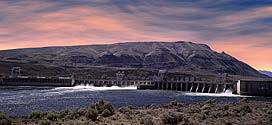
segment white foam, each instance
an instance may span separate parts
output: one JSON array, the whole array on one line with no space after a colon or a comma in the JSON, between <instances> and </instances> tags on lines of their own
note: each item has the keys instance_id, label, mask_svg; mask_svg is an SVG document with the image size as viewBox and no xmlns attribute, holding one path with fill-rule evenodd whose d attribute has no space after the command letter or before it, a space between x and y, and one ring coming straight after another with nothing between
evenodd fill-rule
<instances>
[{"instance_id":1,"label":"white foam","mask_svg":"<svg viewBox=\"0 0 272 125\"><path fill-rule=\"evenodd\" d=\"M61 91L62 90L66 91L64 90L77 91L100 91L115 90L136 90L137 88L137 86L133 86L121 87L117 86L105 87L107 86L102 87L98 87L87 85L78 85L80 86L70 87L62 87L52 89L55 90Z\"/></svg>"},{"instance_id":2,"label":"white foam","mask_svg":"<svg viewBox=\"0 0 272 125\"><path fill-rule=\"evenodd\" d=\"M86 85L78 85L80 86L68 87L59 87L47 90L42 90L39 92L37 92L29 95L31 95L47 97L58 95L61 95L67 93L79 92L90 91L100 91L117 90L137 90L137 86L120 87L116 86L106 87L96 87L88 85L84 86Z\"/></svg>"},{"instance_id":3,"label":"white foam","mask_svg":"<svg viewBox=\"0 0 272 125\"><path fill-rule=\"evenodd\" d=\"M230 90L226 90L226 92L222 93L184 93L184 95L195 96L207 96L222 97L253 97L251 96L246 96L242 95L232 94L232 91Z\"/></svg>"}]
</instances>

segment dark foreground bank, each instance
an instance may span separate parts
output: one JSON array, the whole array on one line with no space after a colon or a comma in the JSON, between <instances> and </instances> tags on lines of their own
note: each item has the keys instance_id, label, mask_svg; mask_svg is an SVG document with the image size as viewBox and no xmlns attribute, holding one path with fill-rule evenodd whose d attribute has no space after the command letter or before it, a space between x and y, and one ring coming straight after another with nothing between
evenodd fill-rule
<instances>
[{"instance_id":1,"label":"dark foreground bank","mask_svg":"<svg viewBox=\"0 0 272 125\"><path fill-rule=\"evenodd\" d=\"M57 112L58 111L42 112L34 112L26 116L20 117L9 117L3 113L0 113L0 125L10 124L19 125L24 124L37 125L35 124L44 125L58 124L85 125L102 124L117 125L144 124L144 125L183 124L216 124L220 125L224 124L228 125L235 124L262 124L267 125L272 123L272 102L261 102L247 101L246 99L242 99L242 100L238 102L228 103L222 103L210 101L203 103L187 104L172 102L168 104L158 105L149 105L139 108L134 108L129 106L117 109L114 109L111 104L102 100L94 104L90 104L88 107L77 110L68 110Z\"/></svg>"}]
</instances>

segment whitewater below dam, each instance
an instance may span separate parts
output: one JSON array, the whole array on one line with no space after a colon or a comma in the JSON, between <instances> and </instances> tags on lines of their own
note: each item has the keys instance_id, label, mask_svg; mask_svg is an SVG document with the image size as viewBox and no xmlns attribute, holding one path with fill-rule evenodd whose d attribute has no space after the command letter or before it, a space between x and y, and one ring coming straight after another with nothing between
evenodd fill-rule
<instances>
[{"instance_id":1,"label":"whitewater below dam","mask_svg":"<svg viewBox=\"0 0 272 125\"><path fill-rule=\"evenodd\" d=\"M225 93L216 94L200 93L186 93L178 91L148 90L137 90L137 87L133 86L121 88L116 86L108 87L79 86L71 87L19 87L9 86L5 87L1 86L0 89L0 112L4 112L10 115L17 116L27 115L31 112L38 111L62 110L71 109L77 109L82 108L87 106L91 103L94 103L101 99L103 99L113 104L113 106L117 108L130 105L136 107L138 107L150 104L164 104L173 101L184 103L192 103L205 102L209 100L214 100L220 102L235 102L245 97L251 100L268 102L272 102L272 98L260 97L245 96L235 95L228 91Z\"/></svg>"}]
</instances>

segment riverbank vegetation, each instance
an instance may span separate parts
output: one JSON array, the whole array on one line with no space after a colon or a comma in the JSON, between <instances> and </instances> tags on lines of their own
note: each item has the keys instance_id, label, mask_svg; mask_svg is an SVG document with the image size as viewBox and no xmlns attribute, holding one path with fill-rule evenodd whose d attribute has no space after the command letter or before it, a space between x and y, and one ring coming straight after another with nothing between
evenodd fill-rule
<instances>
[{"instance_id":1,"label":"riverbank vegetation","mask_svg":"<svg viewBox=\"0 0 272 125\"><path fill-rule=\"evenodd\" d=\"M17 125L25 124L36 125L53 125L51 124L60 125L92 125L96 124L107 125L160 125L168 124L173 125L209 124L227 125L238 124L260 124L267 125L272 123L272 103L264 102L257 102L247 101L246 99L242 99L242 100L238 102L228 103L222 103L213 101L209 101L205 103L186 104L174 102L170 102L169 104L155 105L148 105L139 108L135 108L131 106L123 107L118 109L114 109L112 105L105 101L101 100L95 104L91 104L84 108L76 110L55 111L43 112L34 112L26 116L20 117L8 117L5 113L0 113L0 125L8 125L12 124Z\"/></svg>"}]
</instances>

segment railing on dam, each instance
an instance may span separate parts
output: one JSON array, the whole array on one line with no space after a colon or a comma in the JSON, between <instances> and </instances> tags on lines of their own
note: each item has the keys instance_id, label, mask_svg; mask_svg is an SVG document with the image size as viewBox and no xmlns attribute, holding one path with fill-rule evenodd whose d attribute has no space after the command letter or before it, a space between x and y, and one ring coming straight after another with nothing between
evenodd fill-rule
<instances>
[{"instance_id":1,"label":"railing on dam","mask_svg":"<svg viewBox=\"0 0 272 125\"><path fill-rule=\"evenodd\" d=\"M88 79L84 80L75 80L74 86L79 85L85 85L102 86L121 86L119 87L126 86L130 86L145 85L149 85L153 84L153 81L151 80L116 80L100 79Z\"/></svg>"}]
</instances>

